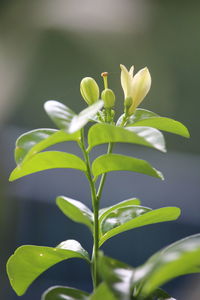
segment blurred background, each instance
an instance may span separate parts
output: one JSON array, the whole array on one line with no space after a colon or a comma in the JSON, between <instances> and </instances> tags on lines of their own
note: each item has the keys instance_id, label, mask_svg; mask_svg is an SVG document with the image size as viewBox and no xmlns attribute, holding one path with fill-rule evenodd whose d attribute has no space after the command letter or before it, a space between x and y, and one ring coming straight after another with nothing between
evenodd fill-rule
<instances>
[{"instance_id":1,"label":"blurred background","mask_svg":"<svg viewBox=\"0 0 200 300\"><path fill-rule=\"evenodd\" d=\"M0 189L1 255L0 298L8 300L18 299L9 284L5 270L5 262L18 246L28 244L54 246L66 239L77 239L87 250L91 252L92 241L88 229L65 218L55 204L56 195L64 195L82 201L90 207L90 198L88 185L84 176L77 171L65 170L51 170L28 176L11 183L8 182L9 174L15 166L13 155L15 141L20 134L36 128L55 128L43 110L43 105L46 100L54 99L63 102L77 112L86 106L80 95L79 88L80 80L86 76L94 77L102 88L101 71L108 71L110 87L117 93L117 107L122 113L123 97L119 79L121 62L128 67L134 64L137 70L145 66L149 67L152 77L152 89L141 106L159 114L179 120L187 126L191 134L191 140L166 134L168 153L164 154L146 148L124 145L120 145L114 149L126 154L135 153L136 157L146 159L165 174L165 182L142 175L127 173L109 173L102 201L102 206L107 206L134 196L142 199L142 204L154 208L177 204L182 210L182 217L175 222L150 226L122 234L106 243L104 250L106 254L135 266L142 263L156 251L174 241L198 232L200 227L199 211L200 175L199 113L200 109L199 94L200 78L199 74L200 60L200 2L181 0L166 1L152 0L83 0L58 0L10 1L0 0L0 158ZM43 291L50 286L62 284L91 291L91 282L88 266L80 260L71 260L54 266L38 279L21 299L39 299ZM198 300L200 293L200 275L183 277L168 284L165 288L176 298L183 300ZM73 142L66 145L60 145L55 148L77 153ZM104 147L98 147L94 155L104 152Z\"/></svg>"}]
</instances>

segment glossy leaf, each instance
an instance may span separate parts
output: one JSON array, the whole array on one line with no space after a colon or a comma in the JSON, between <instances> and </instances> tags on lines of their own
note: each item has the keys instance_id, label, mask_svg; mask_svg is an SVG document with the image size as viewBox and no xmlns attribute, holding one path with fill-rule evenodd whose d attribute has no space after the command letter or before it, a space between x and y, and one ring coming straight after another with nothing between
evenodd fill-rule
<instances>
[{"instance_id":1,"label":"glossy leaf","mask_svg":"<svg viewBox=\"0 0 200 300\"><path fill-rule=\"evenodd\" d=\"M98 264L98 268L99 272L103 279L107 284L114 294L117 300L129 300L131 299L132 291L131 292L132 287L132 283L134 274L134 270L132 268L125 264L114 259L103 256L100 256Z\"/></svg>"},{"instance_id":2,"label":"glossy leaf","mask_svg":"<svg viewBox=\"0 0 200 300\"><path fill-rule=\"evenodd\" d=\"M60 168L70 168L77 169L82 171L86 171L86 166L84 162L80 158L75 155L57 151L48 151L46 152L42 152L35 155L31 158L29 160L25 160L24 163L21 164L16 167L11 174L9 180L12 181L24 176L41 171L49 169Z\"/></svg>"},{"instance_id":3,"label":"glossy leaf","mask_svg":"<svg viewBox=\"0 0 200 300\"><path fill-rule=\"evenodd\" d=\"M11 285L15 291L19 296L25 293L25 292L32 282L41 274L52 266L64 260L71 258L81 258L89 262L89 257L87 251L84 250L80 244L80 243L74 240L67 240L58 245L56 248L46 247L27 245L19 247L15 252L9 259L7 263L7 271Z\"/></svg>"},{"instance_id":4,"label":"glossy leaf","mask_svg":"<svg viewBox=\"0 0 200 300\"><path fill-rule=\"evenodd\" d=\"M108 232L117 227L119 227L124 224L152 210L153 209L151 209L147 207L132 205L128 205L128 206L116 208L116 209L106 215L102 220L100 224L101 234L101 235L105 235Z\"/></svg>"},{"instance_id":5,"label":"glossy leaf","mask_svg":"<svg viewBox=\"0 0 200 300\"><path fill-rule=\"evenodd\" d=\"M56 125L59 129L62 129L68 132L68 130L73 118L76 114L69 108L63 104L59 102L54 100L52 100L45 102L44 107L44 108L46 112L50 118Z\"/></svg>"},{"instance_id":6,"label":"glossy leaf","mask_svg":"<svg viewBox=\"0 0 200 300\"><path fill-rule=\"evenodd\" d=\"M165 248L151 257L144 265L136 269L135 275L134 279L133 284L137 284L139 288L139 293L140 299L142 299L150 294L160 286L172 279L182 275L200 272L200 233L186 238L179 241Z\"/></svg>"},{"instance_id":7,"label":"glossy leaf","mask_svg":"<svg viewBox=\"0 0 200 300\"><path fill-rule=\"evenodd\" d=\"M90 296L89 300L118 300L114 295L109 288L105 283L101 283L94 291L92 295Z\"/></svg>"},{"instance_id":8,"label":"glossy leaf","mask_svg":"<svg viewBox=\"0 0 200 300\"><path fill-rule=\"evenodd\" d=\"M147 225L163 222L175 220L180 216L180 209L176 207L166 207L154 210L149 211L150 209L142 207L138 206L138 212L136 210L135 217L131 218L132 215L129 215L129 207L125 211L118 209L109 215L102 221L100 237L100 245L102 245L105 241L114 236L118 234L129 230ZM133 214L131 209L130 214ZM113 229L112 226L112 221L113 223ZM107 229L105 229L108 228L108 232ZM146 209L146 213L145 210Z\"/></svg>"},{"instance_id":9,"label":"glossy leaf","mask_svg":"<svg viewBox=\"0 0 200 300\"><path fill-rule=\"evenodd\" d=\"M56 286L48 289L42 296L41 300L89 300L89 294L80 290L68 287L60 286Z\"/></svg>"},{"instance_id":10,"label":"glossy leaf","mask_svg":"<svg viewBox=\"0 0 200 300\"><path fill-rule=\"evenodd\" d=\"M125 200L118 203L112 206L104 208L99 210L99 221L101 224L102 219L106 217L109 214L116 209L121 207L125 207L129 205L140 205L140 200L136 198L132 198Z\"/></svg>"},{"instance_id":11,"label":"glossy leaf","mask_svg":"<svg viewBox=\"0 0 200 300\"><path fill-rule=\"evenodd\" d=\"M88 139L89 149L90 150L95 146L106 143L113 143L117 142L124 143L132 143L146 146L154 148L164 152L166 151L165 146L165 142L162 133L156 129L148 127L118 127L113 125L100 123L92 126L89 131L88 135Z\"/></svg>"},{"instance_id":12,"label":"glossy leaf","mask_svg":"<svg viewBox=\"0 0 200 300\"><path fill-rule=\"evenodd\" d=\"M128 121L127 124L132 124L138 121L140 121L144 119L147 119L153 117L159 116L159 115L151 111L145 109L137 108L134 114L130 116ZM124 116L124 114L122 114L118 120L116 125L119 126L121 126L122 121Z\"/></svg>"},{"instance_id":13,"label":"glossy leaf","mask_svg":"<svg viewBox=\"0 0 200 300\"><path fill-rule=\"evenodd\" d=\"M180 135L184 137L189 138L190 135L188 129L181 123L175 120L169 118L161 117L158 115L150 111L142 109L137 109L135 113L131 116L130 117L127 123L127 126L146 126L151 127L168 132L175 134ZM122 115L121 117L118 121L118 125L120 125L123 117Z\"/></svg>"},{"instance_id":14,"label":"glossy leaf","mask_svg":"<svg viewBox=\"0 0 200 300\"><path fill-rule=\"evenodd\" d=\"M52 129L37 129L26 133L22 135L18 138L16 142L15 157L16 163L19 164L26 158L27 159L39 152L55 144L67 141L78 141L80 138L80 132L77 132L73 134L68 134L65 132L60 130L60 131Z\"/></svg>"},{"instance_id":15,"label":"glossy leaf","mask_svg":"<svg viewBox=\"0 0 200 300\"><path fill-rule=\"evenodd\" d=\"M190 136L188 129L181 123L175 120L169 118L161 117L151 117L153 118L145 119L144 119L133 124L131 125L134 126L147 126L151 127L168 132L175 134L180 135L184 137L189 138Z\"/></svg>"},{"instance_id":16,"label":"glossy leaf","mask_svg":"<svg viewBox=\"0 0 200 300\"><path fill-rule=\"evenodd\" d=\"M116 154L105 154L95 159L92 165L92 171L94 176L97 177L102 174L113 171L129 171L136 172L144 174L158 178L163 179L163 177L162 173L157 170L150 165L147 161L122 155Z\"/></svg>"},{"instance_id":17,"label":"glossy leaf","mask_svg":"<svg viewBox=\"0 0 200 300\"><path fill-rule=\"evenodd\" d=\"M60 197L57 197L56 202L61 211L67 216L74 221L80 223L87 225L92 231L93 229L93 214L91 210L81 202L76 200L71 199L67 197L62 196L58 196Z\"/></svg>"},{"instance_id":18,"label":"glossy leaf","mask_svg":"<svg viewBox=\"0 0 200 300\"><path fill-rule=\"evenodd\" d=\"M69 128L69 133L73 133L82 128L96 115L99 110L103 107L104 103L102 100L100 100L89 106L73 118Z\"/></svg>"},{"instance_id":19,"label":"glossy leaf","mask_svg":"<svg viewBox=\"0 0 200 300\"><path fill-rule=\"evenodd\" d=\"M78 114L78 115L73 112L73 111L63 104L57 101L51 100L52 101L47 101L44 106L44 107L46 111L49 116L59 129L63 129L64 130L68 133L73 133L84 127L88 122L90 119L94 117L97 113L103 106L103 102L104 101L100 100L89 106Z\"/></svg>"}]
</instances>

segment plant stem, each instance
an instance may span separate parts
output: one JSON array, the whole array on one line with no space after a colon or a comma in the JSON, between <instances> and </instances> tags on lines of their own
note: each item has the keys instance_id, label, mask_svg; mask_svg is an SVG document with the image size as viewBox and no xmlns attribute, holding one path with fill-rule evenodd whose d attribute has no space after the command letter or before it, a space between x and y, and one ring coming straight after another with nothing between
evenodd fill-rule
<instances>
[{"instance_id":1,"label":"plant stem","mask_svg":"<svg viewBox=\"0 0 200 300\"><path fill-rule=\"evenodd\" d=\"M94 240L93 244L92 265L92 271L93 285L95 289L97 287L99 282L98 278L97 267L98 252L99 246L99 223L98 219L99 215L99 201L97 196L95 184L93 180L89 158L89 156L85 146L84 137L84 131L82 128L81 133L81 143L79 144L82 150L87 168L87 170L86 175L89 182L91 192L92 204L94 216L94 221L93 240Z\"/></svg>"},{"instance_id":2,"label":"plant stem","mask_svg":"<svg viewBox=\"0 0 200 300\"><path fill-rule=\"evenodd\" d=\"M107 173L104 173L101 177L98 189L97 196L98 201L100 201L102 193L106 178ZM112 151L114 145L113 143L109 143L108 146L107 154L110 154Z\"/></svg>"}]
</instances>

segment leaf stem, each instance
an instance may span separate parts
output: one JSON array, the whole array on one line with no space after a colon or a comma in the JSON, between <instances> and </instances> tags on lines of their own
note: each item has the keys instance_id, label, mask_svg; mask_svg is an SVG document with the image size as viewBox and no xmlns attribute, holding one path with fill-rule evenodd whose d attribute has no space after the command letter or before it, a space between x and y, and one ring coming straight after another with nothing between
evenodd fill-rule
<instances>
[{"instance_id":1,"label":"leaf stem","mask_svg":"<svg viewBox=\"0 0 200 300\"><path fill-rule=\"evenodd\" d=\"M96 189L91 170L90 162L88 153L85 146L84 137L84 131L82 128L81 133L81 141L79 145L82 150L87 168L86 175L87 178L89 182L91 192L92 204L94 216L94 221L93 238L94 242L93 243L92 266L92 271L93 287L95 288L97 287L99 282L98 278L97 267L98 252L99 246L99 219L98 221L99 215L99 201L97 196Z\"/></svg>"}]
</instances>

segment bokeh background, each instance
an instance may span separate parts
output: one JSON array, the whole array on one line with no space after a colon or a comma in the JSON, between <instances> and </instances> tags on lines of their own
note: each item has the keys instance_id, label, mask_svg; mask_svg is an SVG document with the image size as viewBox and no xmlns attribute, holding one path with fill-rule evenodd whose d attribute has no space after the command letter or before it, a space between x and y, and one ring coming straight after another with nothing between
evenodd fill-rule
<instances>
[{"instance_id":1,"label":"bokeh background","mask_svg":"<svg viewBox=\"0 0 200 300\"><path fill-rule=\"evenodd\" d=\"M9 173L15 166L13 154L15 140L22 133L31 129L54 126L45 114L42 106L46 100L53 99L63 102L77 112L84 108L85 104L79 93L79 84L82 77L93 76L102 88L101 71L109 71L109 84L117 94L117 108L122 111L123 105L123 97L119 79L119 64L123 63L127 66L134 64L137 70L145 66L149 67L152 77L152 88L142 107L183 122L191 132L191 140L166 134L168 153L164 154L146 148L122 145L115 149L128 154L134 152L137 157L145 158L165 174L164 182L141 175L128 173L114 173L109 175L102 201L102 206L110 205L133 196L139 197L144 205L156 208L168 205L178 205L182 210L182 217L175 222L150 226L125 233L108 241L104 248L105 253L135 266L142 263L154 252L180 238L199 232L200 224L199 212L200 176L200 163L199 120L200 106L199 97L200 77L199 73L200 63L200 2L181 0L166 1L156 0L83 0L56 0L12 1L0 0L0 7L0 186L0 220L1 224L0 271L0 298L8 300L18 299L9 284L5 270L5 263L16 247L25 244L54 246L63 240L71 238L79 240L87 250L91 251L92 240L87 229L66 219L55 205L55 196L64 195L82 201L90 207L89 187L83 175L78 172L69 170L51 170L28 176L12 183L8 182ZM35 282L21 299L39 299L42 292L51 285L65 284L90 291L91 287L89 271L85 263L78 260L72 260L54 266ZM186 276L167 285L166 289L180 300L199 300L200 290L200 275ZM66 145L59 145L57 149L77 152L73 142ZM96 154L104 150L103 146L99 147Z\"/></svg>"}]
</instances>

